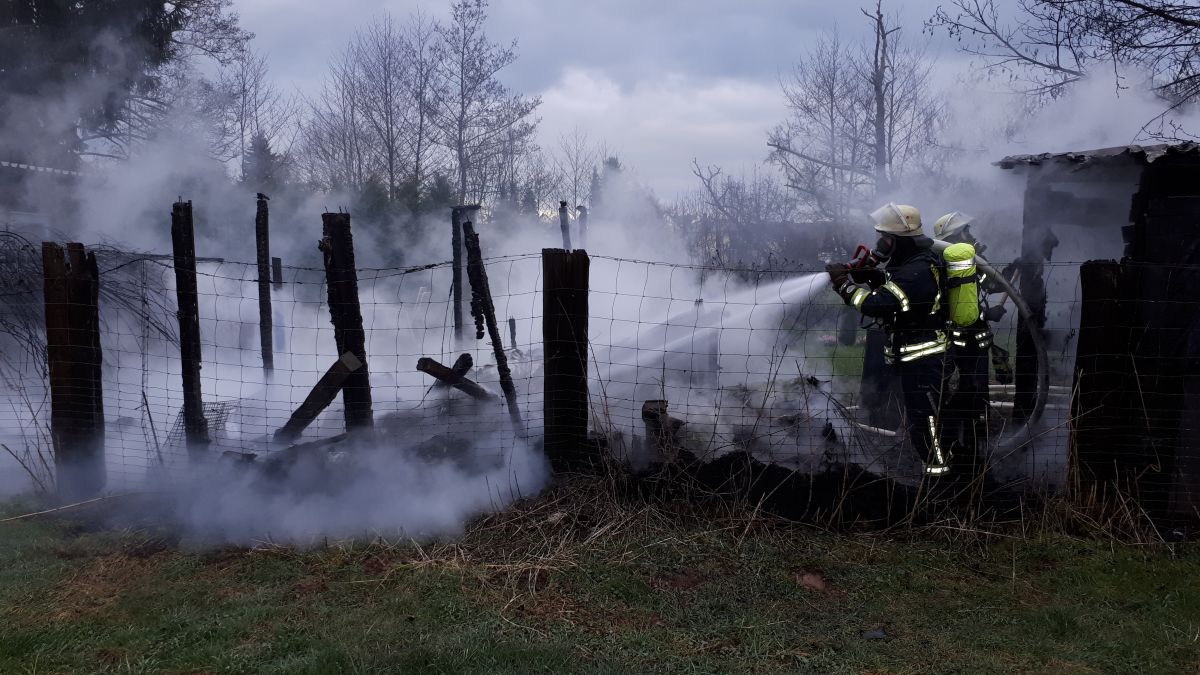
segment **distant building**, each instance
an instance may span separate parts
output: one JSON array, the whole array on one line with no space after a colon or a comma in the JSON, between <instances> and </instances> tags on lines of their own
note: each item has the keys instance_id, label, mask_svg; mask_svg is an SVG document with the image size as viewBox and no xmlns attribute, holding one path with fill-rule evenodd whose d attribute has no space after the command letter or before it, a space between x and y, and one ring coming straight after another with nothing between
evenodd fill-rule
<instances>
[{"instance_id":1,"label":"distant building","mask_svg":"<svg viewBox=\"0 0 1200 675\"><path fill-rule=\"evenodd\" d=\"M75 171L33 165L0 159L0 229L7 229L42 236L52 230L66 229L64 220L71 217L74 200L73 192L80 174Z\"/></svg>"}]
</instances>

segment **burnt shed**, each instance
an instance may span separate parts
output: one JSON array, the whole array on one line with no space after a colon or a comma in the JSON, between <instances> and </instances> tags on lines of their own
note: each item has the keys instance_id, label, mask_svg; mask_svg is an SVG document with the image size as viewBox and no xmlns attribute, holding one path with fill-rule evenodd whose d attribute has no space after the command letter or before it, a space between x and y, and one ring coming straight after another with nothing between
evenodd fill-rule
<instances>
[{"instance_id":1,"label":"burnt shed","mask_svg":"<svg viewBox=\"0 0 1200 675\"><path fill-rule=\"evenodd\" d=\"M1046 415L1046 425L1062 424L1068 429L1070 487L1098 496L1132 495L1150 515L1167 520L1200 520L1200 144L1185 143L1005 157L997 166L1025 175L1021 252L1016 264L1019 290L1032 309L1032 327L1022 320L1017 332L1017 415L1032 402L1037 366L1029 329L1042 331L1051 359L1051 383L1071 387L1071 406L1059 416Z\"/></svg>"}]
</instances>

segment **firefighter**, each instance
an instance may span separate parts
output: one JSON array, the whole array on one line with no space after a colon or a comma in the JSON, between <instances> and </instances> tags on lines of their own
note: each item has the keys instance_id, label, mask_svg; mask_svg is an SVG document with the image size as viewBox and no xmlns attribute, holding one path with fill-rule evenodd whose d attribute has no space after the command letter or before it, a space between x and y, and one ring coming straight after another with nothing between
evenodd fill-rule
<instances>
[{"instance_id":1,"label":"firefighter","mask_svg":"<svg viewBox=\"0 0 1200 675\"><path fill-rule=\"evenodd\" d=\"M1006 311L1003 305L988 308L986 302L980 302L979 320L972 325L964 327L949 325L950 363L958 375L958 382L954 392L945 398L943 410L948 429L946 439L951 445L952 453L965 460L973 460L986 430L989 395L989 354L993 346L993 335L989 323L1001 319ZM966 243L972 245L978 257L987 248L973 236L970 230L971 217L960 212L951 212L938 219L934 225L934 238L950 244ZM977 279L981 299L1002 289L993 282L989 283L986 274L979 273Z\"/></svg>"},{"instance_id":2,"label":"firefighter","mask_svg":"<svg viewBox=\"0 0 1200 675\"><path fill-rule=\"evenodd\" d=\"M904 404L908 438L924 463L925 472L931 476L945 475L950 469L950 457L943 449L939 436L939 418L948 344L945 313L942 305L939 258L932 248L932 241L923 234L919 211L912 206L889 204L871 214L879 238L874 250L867 257L868 265L853 268L847 264L832 264L827 268L833 287L847 304L883 325L887 338L884 349L885 361L898 371Z\"/></svg>"}]
</instances>

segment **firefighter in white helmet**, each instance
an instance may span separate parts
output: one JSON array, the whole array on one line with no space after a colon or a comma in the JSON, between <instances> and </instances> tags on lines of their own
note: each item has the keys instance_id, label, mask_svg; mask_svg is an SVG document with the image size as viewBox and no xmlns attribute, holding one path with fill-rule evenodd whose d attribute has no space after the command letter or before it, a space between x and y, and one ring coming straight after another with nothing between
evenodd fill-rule
<instances>
[{"instance_id":1,"label":"firefighter in white helmet","mask_svg":"<svg viewBox=\"0 0 1200 675\"><path fill-rule=\"evenodd\" d=\"M884 359L898 371L903 395L908 436L924 463L926 473L932 476L948 473L950 457L943 449L939 437L939 418L948 344L942 303L939 264L930 239L923 234L919 211L912 206L888 204L871 214L880 239L865 261L855 261L856 268L846 264L831 264L827 269L834 288L845 301L866 316L881 322L887 335Z\"/></svg>"},{"instance_id":2,"label":"firefighter in white helmet","mask_svg":"<svg viewBox=\"0 0 1200 675\"><path fill-rule=\"evenodd\" d=\"M977 279L981 302L979 319L975 324L965 327L949 326L951 364L958 373L958 383L954 392L946 397L944 407L945 419L952 432L947 434L955 448L955 455L969 455L973 458L986 431L986 418L989 402L989 353L993 347L993 335L988 322L1000 320L1005 312L1004 306L987 307L986 295L1003 290L993 282L989 283L986 273L979 273ZM950 244L967 243L974 247L977 257L987 248L970 231L971 217L958 211L942 215L934 225L935 238Z\"/></svg>"}]
</instances>

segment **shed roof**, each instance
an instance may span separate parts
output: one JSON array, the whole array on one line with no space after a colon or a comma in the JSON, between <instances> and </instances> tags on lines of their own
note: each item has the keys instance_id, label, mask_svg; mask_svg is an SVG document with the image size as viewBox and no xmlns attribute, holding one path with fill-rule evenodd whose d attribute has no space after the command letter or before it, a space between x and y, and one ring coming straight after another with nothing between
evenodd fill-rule
<instances>
[{"instance_id":1,"label":"shed roof","mask_svg":"<svg viewBox=\"0 0 1200 675\"><path fill-rule=\"evenodd\" d=\"M1080 169L1085 165L1113 162L1124 159L1131 159L1136 162L1150 164L1164 157L1190 155L1200 156L1200 143L1184 142L1179 144L1132 145L1068 152L1014 155L1006 157L993 164L1004 169L1015 169L1030 166L1036 166L1051 162L1078 165Z\"/></svg>"}]
</instances>

